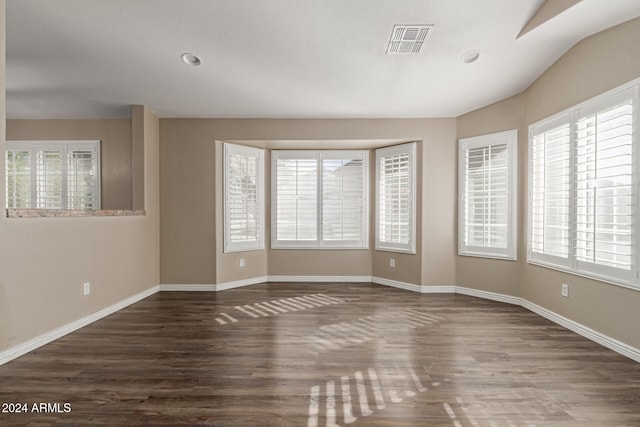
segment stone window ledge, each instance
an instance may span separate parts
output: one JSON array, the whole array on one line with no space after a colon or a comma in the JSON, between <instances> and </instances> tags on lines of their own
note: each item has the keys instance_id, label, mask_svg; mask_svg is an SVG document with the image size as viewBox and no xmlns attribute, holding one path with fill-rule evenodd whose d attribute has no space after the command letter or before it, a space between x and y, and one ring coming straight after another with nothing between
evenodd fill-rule
<instances>
[{"instance_id":1,"label":"stone window ledge","mask_svg":"<svg viewBox=\"0 0 640 427\"><path fill-rule=\"evenodd\" d=\"M6 209L6 214L7 218L21 218L66 217L103 217L126 216L142 216L146 215L146 210L67 210L45 209Z\"/></svg>"}]
</instances>

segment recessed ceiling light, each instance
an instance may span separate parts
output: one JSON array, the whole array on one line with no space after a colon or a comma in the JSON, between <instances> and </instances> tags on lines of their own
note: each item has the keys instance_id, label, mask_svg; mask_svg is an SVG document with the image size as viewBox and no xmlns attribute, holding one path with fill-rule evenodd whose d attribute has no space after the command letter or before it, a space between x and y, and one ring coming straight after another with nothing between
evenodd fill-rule
<instances>
[{"instance_id":1,"label":"recessed ceiling light","mask_svg":"<svg viewBox=\"0 0 640 427\"><path fill-rule=\"evenodd\" d=\"M480 56L480 52L476 50L471 50L473 51L466 52L461 58L461 62L468 64L472 63L478 60Z\"/></svg>"},{"instance_id":2,"label":"recessed ceiling light","mask_svg":"<svg viewBox=\"0 0 640 427\"><path fill-rule=\"evenodd\" d=\"M183 53L181 56L182 61L188 64L193 66L197 66L201 65L201 60L195 55L191 53Z\"/></svg>"}]
</instances>

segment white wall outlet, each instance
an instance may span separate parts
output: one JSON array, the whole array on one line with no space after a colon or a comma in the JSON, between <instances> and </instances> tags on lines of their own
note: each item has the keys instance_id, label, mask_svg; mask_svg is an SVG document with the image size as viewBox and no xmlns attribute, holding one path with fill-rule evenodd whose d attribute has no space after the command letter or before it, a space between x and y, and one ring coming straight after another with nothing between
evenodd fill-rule
<instances>
[{"instance_id":1,"label":"white wall outlet","mask_svg":"<svg viewBox=\"0 0 640 427\"><path fill-rule=\"evenodd\" d=\"M244 267L245 265L245 259L243 258L239 258L239 267Z\"/></svg>"},{"instance_id":2,"label":"white wall outlet","mask_svg":"<svg viewBox=\"0 0 640 427\"><path fill-rule=\"evenodd\" d=\"M563 297L567 298L569 295L569 285L567 284L562 284L561 289L561 293Z\"/></svg>"},{"instance_id":3,"label":"white wall outlet","mask_svg":"<svg viewBox=\"0 0 640 427\"><path fill-rule=\"evenodd\" d=\"M394 268L395 266L395 260L394 258L390 258L389 263L390 267Z\"/></svg>"},{"instance_id":4,"label":"white wall outlet","mask_svg":"<svg viewBox=\"0 0 640 427\"><path fill-rule=\"evenodd\" d=\"M83 295L89 295L91 291L91 286L90 282L85 282L83 285Z\"/></svg>"}]
</instances>

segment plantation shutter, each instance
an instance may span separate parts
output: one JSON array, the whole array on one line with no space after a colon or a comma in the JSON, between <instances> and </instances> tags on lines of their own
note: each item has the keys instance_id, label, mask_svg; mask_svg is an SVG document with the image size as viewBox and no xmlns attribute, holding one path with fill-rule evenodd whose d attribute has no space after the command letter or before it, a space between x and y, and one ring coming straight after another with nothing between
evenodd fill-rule
<instances>
[{"instance_id":1,"label":"plantation shutter","mask_svg":"<svg viewBox=\"0 0 640 427\"><path fill-rule=\"evenodd\" d=\"M264 152L260 149L225 143L224 148L225 242L225 252L260 249L264 248L263 234L264 224L263 206L264 202L264 175L263 170Z\"/></svg>"},{"instance_id":2,"label":"plantation shutter","mask_svg":"<svg viewBox=\"0 0 640 427\"><path fill-rule=\"evenodd\" d=\"M501 248L506 248L507 244L507 181L507 148L506 144L490 146L467 150L466 155L467 174L465 178L467 183L465 218L468 225L464 243L471 246L481 246Z\"/></svg>"},{"instance_id":3,"label":"plantation shutter","mask_svg":"<svg viewBox=\"0 0 640 427\"><path fill-rule=\"evenodd\" d=\"M517 130L468 138L460 140L460 159L459 163L460 173L460 254L465 255L493 257L515 259L517 255L515 225L517 207L515 193L517 185L516 163L517 159Z\"/></svg>"},{"instance_id":4,"label":"plantation shutter","mask_svg":"<svg viewBox=\"0 0 640 427\"><path fill-rule=\"evenodd\" d=\"M414 223L414 211L415 143L411 143L377 150L377 193L378 197L377 212L377 236L376 249L382 249L411 252L415 252Z\"/></svg>"},{"instance_id":5,"label":"plantation shutter","mask_svg":"<svg viewBox=\"0 0 640 427\"><path fill-rule=\"evenodd\" d=\"M318 205L317 201L318 189L318 161L315 154L294 153L290 154L278 153L275 158L275 189L276 195L275 199L276 209L276 240L280 242L297 242L301 244L306 241L315 245L318 238Z\"/></svg>"},{"instance_id":6,"label":"plantation shutter","mask_svg":"<svg viewBox=\"0 0 640 427\"><path fill-rule=\"evenodd\" d=\"M366 222L367 202L367 152L347 153L322 154L322 240L329 245L366 246L367 226Z\"/></svg>"},{"instance_id":7,"label":"plantation shutter","mask_svg":"<svg viewBox=\"0 0 640 427\"><path fill-rule=\"evenodd\" d=\"M63 179L63 147L49 147L36 149L36 209L65 209L63 195L66 190L66 183Z\"/></svg>"},{"instance_id":8,"label":"plantation shutter","mask_svg":"<svg viewBox=\"0 0 640 427\"><path fill-rule=\"evenodd\" d=\"M67 209L99 209L99 194L98 183L96 176L98 170L97 161L97 146L87 147L85 143L85 146L68 145L67 150L67 169L66 173L67 185Z\"/></svg>"},{"instance_id":9,"label":"plantation shutter","mask_svg":"<svg viewBox=\"0 0 640 427\"><path fill-rule=\"evenodd\" d=\"M567 263L569 255L570 246L571 196L571 129L568 120L559 124L555 123L547 129L534 129L530 151L530 184L531 188L530 201L530 242L531 258L553 258L560 263Z\"/></svg>"},{"instance_id":10,"label":"plantation shutter","mask_svg":"<svg viewBox=\"0 0 640 427\"><path fill-rule=\"evenodd\" d=\"M18 209L100 209L100 164L99 141L82 141L47 143L39 141L8 141L6 156L6 208Z\"/></svg>"},{"instance_id":11,"label":"plantation shutter","mask_svg":"<svg viewBox=\"0 0 640 427\"><path fill-rule=\"evenodd\" d=\"M632 269L632 245L635 239L634 228L634 210L635 200L633 196L634 179L633 168L633 98L628 98L596 111L581 110L578 114L576 129L575 167L576 171L576 257L578 261L628 271ZM586 269L593 269L599 273L599 268L582 266ZM610 276L615 273L607 272Z\"/></svg>"},{"instance_id":12,"label":"plantation shutter","mask_svg":"<svg viewBox=\"0 0 640 427\"><path fill-rule=\"evenodd\" d=\"M32 207L32 161L33 157L30 151L26 150L7 150L6 155L6 171L5 175L6 179L6 207L14 209L27 209Z\"/></svg>"},{"instance_id":13,"label":"plantation shutter","mask_svg":"<svg viewBox=\"0 0 640 427\"><path fill-rule=\"evenodd\" d=\"M368 248L368 151L331 151L284 151L272 151L272 198L274 202L272 213L272 246L276 248Z\"/></svg>"}]
</instances>

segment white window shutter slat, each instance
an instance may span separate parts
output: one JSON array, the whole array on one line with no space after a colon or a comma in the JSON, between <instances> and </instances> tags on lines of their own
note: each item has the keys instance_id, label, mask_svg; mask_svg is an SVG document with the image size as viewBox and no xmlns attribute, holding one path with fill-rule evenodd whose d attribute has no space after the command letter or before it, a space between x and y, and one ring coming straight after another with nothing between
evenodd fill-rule
<instances>
[{"instance_id":1,"label":"white window shutter slat","mask_svg":"<svg viewBox=\"0 0 640 427\"><path fill-rule=\"evenodd\" d=\"M224 251L229 252L264 249L264 151L260 149L225 143L224 152Z\"/></svg>"},{"instance_id":2,"label":"white window shutter slat","mask_svg":"<svg viewBox=\"0 0 640 427\"><path fill-rule=\"evenodd\" d=\"M640 84L634 83L609 92L575 107L569 111L530 126L530 162L529 261L609 282L638 288L638 210L639 206L638 197L638 103Z\"/></svg>"},{"instance_id":3,"label":"white window shutter slat","mask_svg":"<svg viewBox=\"0 0 640 427\"><path fill-rule=\"evenodd\" d=\"M283 151L275 150L272 154L272 195L274 204L272 218L273 248L364 248L368 246L367 234L368 200L367 195L368 151Z\"/></svg>"},{"instance_id":4,"label":"white window shutter slat","mask_svg":"<svg viewBox=\"0 0 640 427\"><path fill-rule=\"evenodd\" d=\"M516 197L517 175L516 164L517 130L504 132L459 140L459 190L461 201L459 208L459 253L463 255L511 259L516 259L517 254L515 225L516 219Z\"/></svg>"},{"instance_id":5,"label":"white window shutter slat","mask_svg":"<svg viewBox=\"0 0 640 427\"><path fill-rule=\"evenodd\" d=\"M376 237L376 249L415 253L415 146L415 142L376 150L377 165L376 170L377 179L376 180L378 201L377 206Z\"/></svg>"}]
</instances>

